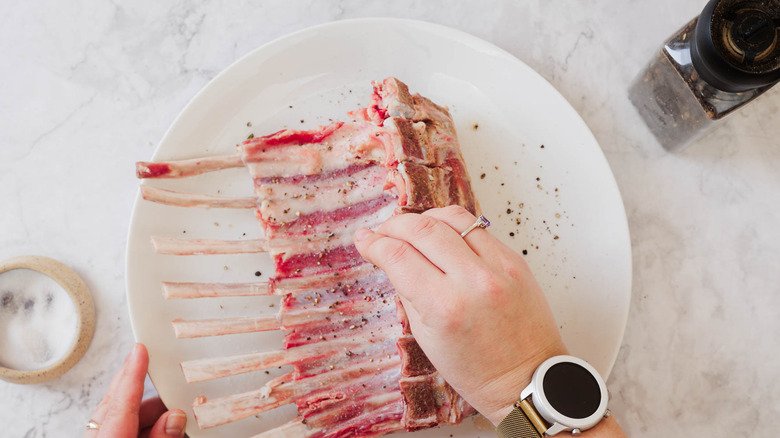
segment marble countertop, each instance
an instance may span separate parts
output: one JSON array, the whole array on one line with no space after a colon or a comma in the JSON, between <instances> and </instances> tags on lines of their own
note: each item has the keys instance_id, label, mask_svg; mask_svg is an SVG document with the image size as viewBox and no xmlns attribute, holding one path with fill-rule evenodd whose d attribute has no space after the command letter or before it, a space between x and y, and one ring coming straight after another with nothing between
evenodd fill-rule
<instances>
[{"instance_id":1,"label":"marble countertop","mask_svg":"<svg viewBox=\"0 0 780 438\"><path fill-rule=\"evenodd\" d=\"M0 44L5 66L0 74L0 259L27 254L42 254L67 263L84 278L94 297L98 317L95 338L84 358L66 375L46 384L23 386L0 382L0 416L6 437L78 436L133 342L126 305L124 278L126 235L138 184L127 164L149 158L171 121L201 87L236 59L272 39L307 26L347 18L379 16L421 19L457 28L496 44L528 64L556 87L581 114L597 138L616 177L628 215L633 251L633 296L624 340L609 383L612 409L629 436L770 436L780 411L780 356L775 353L780 325L780 228L780 171L780 86L760 97L682 153L668 154L654 140L627 99L628 84L659 48L662 41L698 13L705 2L690 0L623 1L591 0L576 2L559 0L452 2L444 0L382 2L354 1L116 2L76 0L69 2L15 2L4 6L0 22Z\"/></svg>"}]
</instances>

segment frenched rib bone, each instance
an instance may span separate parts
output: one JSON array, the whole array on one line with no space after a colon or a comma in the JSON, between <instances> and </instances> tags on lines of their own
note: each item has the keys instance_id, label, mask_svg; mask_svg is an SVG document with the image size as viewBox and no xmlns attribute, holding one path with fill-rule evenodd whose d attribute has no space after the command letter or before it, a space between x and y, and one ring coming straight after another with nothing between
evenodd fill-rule
<instances>
[{"instance_id":1,"label":"frenched rib bone","mask_svg":"<svg viewBox=\"0 0 780 438\"><path fill-rule=\"evenodd\" d=\"M242 283L206 283L184 282L162 282L163 295L165 299L186 299L212 297L264 296L274 294L268 282Z\"/></svg>"},{"instance_id":2,"label":"frenched rib bone","mask_svg":"<svg viewBox=\"0 0 780 438\"><path fill-rule=\"evenodd\" d=\"M250 197L226 197L197 194L182 193L158 188L143 184L141 188L142 199L162 204L174 206L189 207L216 208L252 209L256 207L256 199L254 196Z\"/></svg>"},{"instance_id":3,"label":"frenched rib bone","mask_svg":"<svg viewBox=\"0 0 780 438\"><path fill-rule=\"evenodd\" d=\"M240 240L193 239L185 239L157 236L153 236L151 240L153 246L156 253L160 254L175 255L203 255L226 254L257 253L268 251L268 242L264 239Z\"/></svg>"},{"instance_id":4,"label":"frenched rib bone","mask_svg":"<svg viewBox=\"0 0 780 438\"><path fill-rule=\"evenodd\" d=\"M136 174L138 178L176 178L193 176L205 173L219 170L245 166L240 155L229 155L225 156L208 157L176 161L158 162L153 163L147 162L138 162L136 165Z\"/></svg>"},{"instance_id":5,"label":"frenched rib bone","mask_svg":"<svg viewBox=\"0 0 780 438\"><path fill-rule=\"evenodd\" d=\"M182 370L188 383L208 380L272 368L287 365L291 365L299 362L320 360L332 357L338 354L360 354L362 346L356 341L330 341L303 345L296 348L272 351L186 361L181 363Z\"/></svg>"},{"instance_id":6,"label":"frenched rib bone","mask_svg":"<svg viewBox=\"0 0 780 438\"><path fill-rule=\"evenodd\" d=\"M165 299L277 295L283 297L279 313L235 318L172 321L178 339L277 330L286 331L283 349L185 361L181 365L186 382L197 382L290 365L293 370L252 391L214 399L199 397L192 406L200 428L208 428L239 420L287 404L297 404L299 418L253 438L283 437L310 438L375 437L401 430L413 430L444 424L457 424L474 410L444 381L416 343L394 289L384 273L361 258L351 238L357 228L376 228L393 215L458 204L475 214L478 209L448 110L417 94L412 95L405 84L392 77L375 84L370 106L350 113L351 122L335 122L311 131L285 130L243 141L236 155L137 164L138 178L180 178L233 167L246 167L254 183L253 197L227 197L182 193L141 185L143 199L171 206L214 208L254 208L266 238L234 241L153 237L151 242L158 254L196 255L268 252L276 267L268 282L231 283L164 282L162 286Z\"/></svg>"},{"instance_id":7,"label":"frenched rib bone","mask_svg":"<svg viewBox=\"0 0 780 438\"><path fill-rule=\"evenodd\" d=\"M193 407L199 425L203 428L213 427L267 411L285 404L295 403L312 407L314 411L325 409L344 399L348 391L352 392L363 385L375 385L376 376L381 381L391 381L398 372L399 360L397 356L393 356L381 362L364 360L339 370L302 377L295 378L291 375L284 376L279 382L273 381L258 390L211 400L198 399ZM330 406L311 406L317 403ZM334 390L334 385L344 386Z\"/></svg>"},{"instance_id":8,"label":"frenched rib bone","mask_svg":"<svg viewBox=\"0 0 780 438\"><path fill-rule=\"evenodd\" d=\"M277 315L263 315L265 316L216 319L200 320L182 320L178 319L171 322L176 338L193 338L234 334L279 330L280 324Z\"/></svg>"}]
</instances>

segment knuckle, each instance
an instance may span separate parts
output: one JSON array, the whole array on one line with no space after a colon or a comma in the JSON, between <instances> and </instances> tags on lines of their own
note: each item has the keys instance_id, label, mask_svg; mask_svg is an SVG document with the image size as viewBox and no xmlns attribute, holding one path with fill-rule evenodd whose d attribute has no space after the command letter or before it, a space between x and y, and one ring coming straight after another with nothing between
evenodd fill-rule
<instances>
[{"instance_id":1,"label":"knuckle","mask_svg":"<svg viewBox=\"0 0 780 438\"><path fill-rule=\"evenodd\" d=\"M526 281L530 273L530 269L525 259L515 252L514 254L503 262L503 268L505 273L514 280L522 283Z\"/></svg>"},{"instance_id":2,"label":"knuckle","mask_svg":"<svg viewBox=\"0 0 780 438\"><path fill-rule=\"evenodd\" d=\"M481 298L486 300L490 303L496 305L500 305L506 300L508 288L506 282L501 279L498 274L486 269L479 269L473 273L473 279L478 282L477 292Z\"/></svg>"},{"instance_id":3,"label":"knuckle","mask_svg":"<svg viewBox=\"0 0 780 438\"><path fill-rule=\"evenodd\" d=\"M461 300L457 299L448 299L441 302L436 306L427 306L419 310L418 313L424 324L435 329L445 333L454 334L458 333L463 330L466 320L463 316L466 309L465 303Z\"/></svg>"},{"instance_id":4,"label":"knuckle","mask_svg":"<svg viewBox=\"0 0 780 438\"><path fill-rule=\"evenodd\" d=\"M464 324L464 320L463 316L465 312L465 304L463 300L453 299L455 300L448 300L444 305L444 314L442 318L443 324L443 328L449 332L457 332L461 330Z\"/></svg>"},{"instance_id":5,"label":"knuckle","mask_svg":"<svg viewBox=\"0 0 780 438\"><path fill-rule=\"evenodd\" d=\"M479 290L489 287L495 282L494 274L489 268L485 266L478 265L474 266L470 269L469 275L478 286Z\"/></svg>"},{"instance_id":6,"label":"knuckle","mask_svg":"<svg viewBox=\"0 0 780 438\"><path fill-rule=\"evenodd\" d=\"M465 216L474 217L466 209L459 205L451 205L446 207L442 208L442 213L450 217L456 218Z\"/></svg>"},{"instance_id":7,"label":"knuckle","mask_svg":"<svg viewBox=\"0 0 780 438\"><path fill-rule=\"evenodd\" d=\"M382 233L388 230L388 228L392 228L397 226L401 226L400 224L406 220L411 217L420 216L415 213L407 213L400 215L395 215L389 218L382 223L376 232Z\"/></svg>"},{"instance_id":8,"label":"knuckle","mask_svg":"<svg viewBox=\"0 0 780 438\"><path fill-rule=\"evenodd\" d=\"M110 408L106 414L106 422L110 422L113 420L120 420L129 417L138 417L138 410L132 408L128 403L114 403Z\"/></svg>"},{"instance_id":9,"label":"knuckle","mask_svg":"<svg viewBox=\"0 0 780 438\"><path fill-rule=\"evenodd\" d=\"M412 247L407 243L402 241L392 241L388 239L385 242L384 248L381 248L381 258L387 265L395 265L404 261L407 257Z\"/></svg>"},{"instance_id":10,"label":"knuckle","mask_svg":"<svg viewBox=\"0 0 780 438\"><path fill-rule=\"evenodd\" d=\"M108 409L110 405L110 400L107 394L98 404L96 408L95 409L95 413L108 411Z\"/></svg>"},{"instance_id":11,"label":"knuckle","mask_svg":"<svg viewBox=\"0 0 780 438\"><path fill-rule=\"evenodd\" d=\"M414 236L419 237L425 237L429 235L434 232L437 228L439 224L437 220L428 216L418 215L412 227L412 231Z\"/></svg>"},{"instance_id":12,"label":"knuckle","mask_svg":"<svg viewBox=\"0 0 780 438\"><path fill-rule=\"evenodd\" d=\"M513 264L508 264L505 268L504 270L507 275L513 279L518 281L522 279L522 273L520 269L517 265Z\"/></svg>"}]
</instances>

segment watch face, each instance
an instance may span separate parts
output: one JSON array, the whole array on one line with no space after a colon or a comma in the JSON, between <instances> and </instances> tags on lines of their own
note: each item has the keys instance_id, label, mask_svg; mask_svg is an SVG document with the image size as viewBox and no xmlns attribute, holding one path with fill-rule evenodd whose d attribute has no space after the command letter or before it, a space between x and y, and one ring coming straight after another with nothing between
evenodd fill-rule
<instances>
[{"instance_id":1,"label":"watch face","mask_svg":"<svg viewBox=\"0 0 780 438\"><path fill-rule=\"evenodd\" d=\"M560 362L549 368L545 374L542 383L544 394L551 406L556 410L567 417L579 419L586 418L594 414L599 407L602 397L599 383L589 371L576 363L568 362Z\"/></svg>"}]
</instances>

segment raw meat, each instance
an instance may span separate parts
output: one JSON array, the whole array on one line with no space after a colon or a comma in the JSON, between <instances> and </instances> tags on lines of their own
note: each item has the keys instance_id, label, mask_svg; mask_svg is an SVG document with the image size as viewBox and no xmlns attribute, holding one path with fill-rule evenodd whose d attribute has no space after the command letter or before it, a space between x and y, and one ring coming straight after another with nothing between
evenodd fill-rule
<instances>
[{"instance_id":1,"label":"raw meat","mask_svg":"<svg viewBox=\"0 0 780 438\"><path fill-rule=\"evenodd\" d=\"M185 255L268 252L275 262L275 274L269 282L236 284L162 283L166 299L263 295L283 295L280 313L272 316L172 322L177 337L196 337L275 330L288 330L282 350L188 361L181 364L187 382L201 381L292 364L292 371L253 391L215 399L197 398L193 407L200 428L214 427L291 403L297 404L299 417L285 426L257 435L261 437L373 437L404 429L413 430L444 424L457 424L474 410L441 378L413 338L394 288L384 273L360 257L351 238L359 227L376 228L392 215L457 204L476 214L477 207L449 111L418 95L410 95L407 86L393 77L375 84L370 106L351 113L352 122L336 122L312 131L284 130L268 136L252 138L240 145L238 155L159 163L137 163L138 178L178 178L226 168L245 166L254 180L255 197L229 198L173 192L143 185L143 199L176 206L235 208L255 208L266 239L237 241L193 240L152 237L157 253Z\"/></svg>"}]
</instances>

